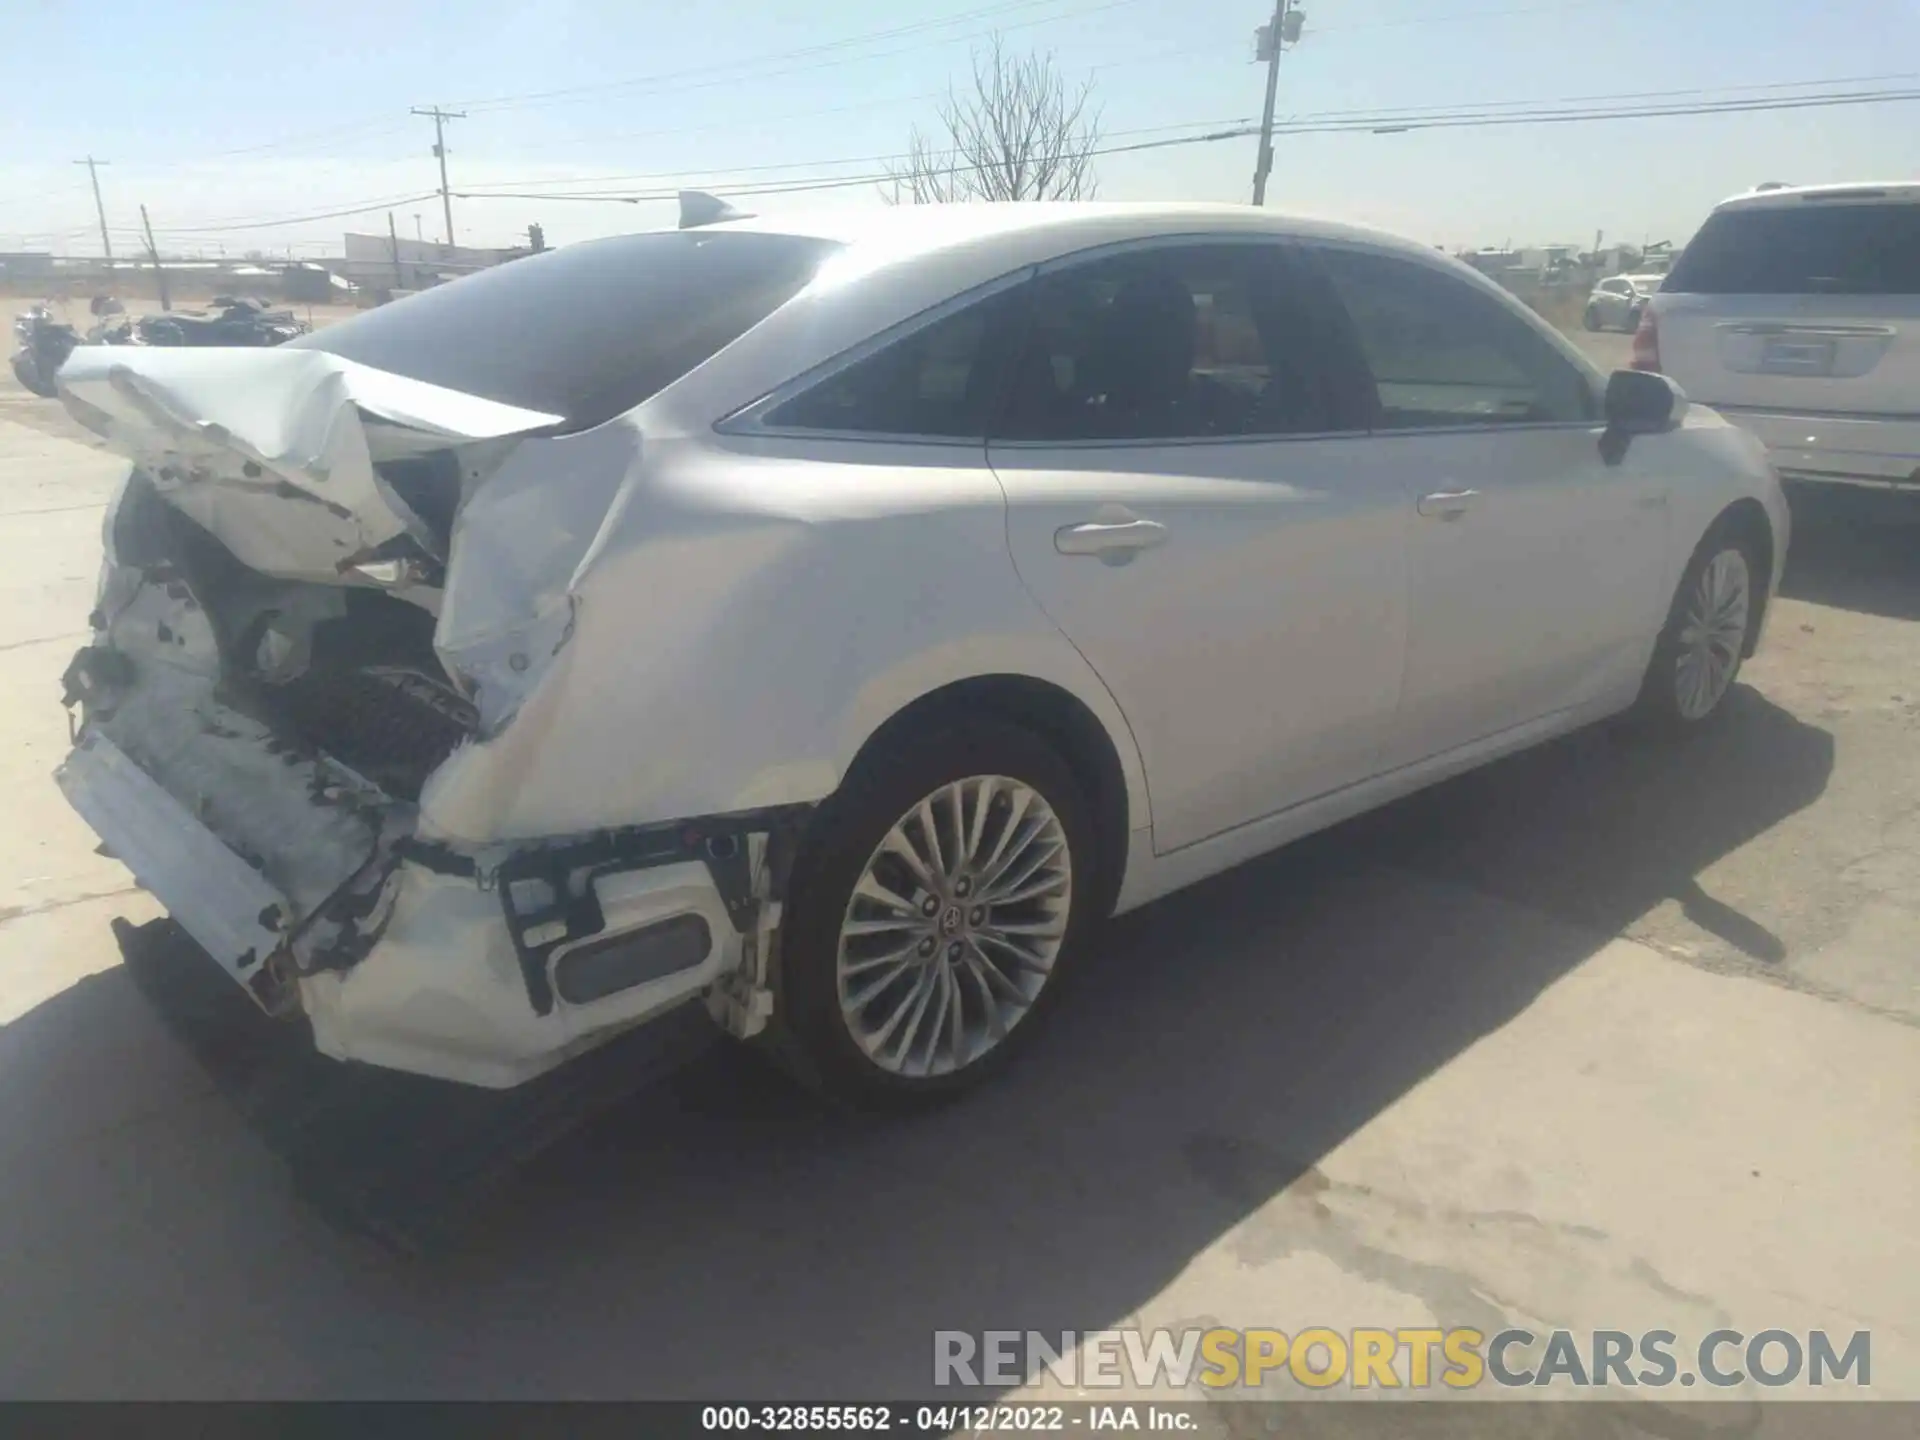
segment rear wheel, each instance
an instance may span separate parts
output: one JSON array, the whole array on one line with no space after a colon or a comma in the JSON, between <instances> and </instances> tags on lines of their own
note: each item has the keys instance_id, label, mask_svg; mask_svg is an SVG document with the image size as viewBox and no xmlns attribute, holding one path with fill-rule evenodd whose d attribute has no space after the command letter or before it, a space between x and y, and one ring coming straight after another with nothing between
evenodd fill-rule
<instances>
[{"instance_id":1,"label":"rear wheel","mask_svg":"<svg viewBox=\"0 0 1920 1440\"><path fill-rule=\"evenodd\" d=\"M1596 307L1589 305L1584 313L1583 322L1586 329L1591 332L1597 332L1602 328L1600 316Z\"/></svg>"},{"instance_id":2,"label":"rear wheel","mask_svg":"<svg viewBox=\"0 0 1920 1440\"><path fill-rule=\"evenodd\" d=\"M11 363L13 372L18 382L31 393L46 398L57 397L57 390L30 352L23 350L13 355Z\"/></svg>"},{"instance_id":3,"label":"rear wheel","mask_svg":"<svg viewBox=\"0 0 1920 1440\"><path fill-rule=\"evenodd\" d=\"M782 935L772 1047L801 1078L835 1099L864 1108L910 1109L955 1096L993 1075L1028 1041L1056 999L1063 975L1092 916L1096 849L1089 810L1067 766L1047 745L1024 730L994 720L944 726L869 759L819 812L791 882L789 918Z\"/></svg>"},{"instance_id":4,"label":"rear wheel","mask_svg":"<svg viewBox=\"0 0 1920 1440\"><path fill-rule=\"evenodd\" d=\"M1667 734L1683 734L1702 729L1724 711L1724 703L1738 677L1753 624L1758 617L1762 571L1754 544L1735 530L1722 524L1711 531L1696 551L1679 586L1647 671L1634 712L1636 719Z\"/></svg>"}]
</instances>

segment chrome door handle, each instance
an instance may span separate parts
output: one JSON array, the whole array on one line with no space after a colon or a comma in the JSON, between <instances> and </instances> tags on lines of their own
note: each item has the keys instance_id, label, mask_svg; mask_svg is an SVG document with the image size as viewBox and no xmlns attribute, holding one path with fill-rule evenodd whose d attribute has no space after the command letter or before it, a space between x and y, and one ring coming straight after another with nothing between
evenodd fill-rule
<instances>
[{"instance_id":1,"label":"chrome door handle","mask_svg":"<svg viewBox=\"0 0 1920 1440\"><path fill-rule=\"evenodd\" d=\"M1420 497L1417 503L1417 510L1420 515L1445 520L1454 520L1465 514L1477 500L1479 491L1469 490L1436 492Z\"/></svg>"},{"instance_id":2,"label":"chrome door handle","mask_svg":"<svg viewBox=\"0 0 1920 1440\"><path fill-rule=\"evenodd\" d=\"M1056 550L1063 555L1090 555L1099 557L1110 564L1123 563L1138 551L1159 545L1168 538L1166 526L1156 522L1137 518L1122 521L1082 523L1058 528L1054 537Z\"/></svg>"}]
</instances>

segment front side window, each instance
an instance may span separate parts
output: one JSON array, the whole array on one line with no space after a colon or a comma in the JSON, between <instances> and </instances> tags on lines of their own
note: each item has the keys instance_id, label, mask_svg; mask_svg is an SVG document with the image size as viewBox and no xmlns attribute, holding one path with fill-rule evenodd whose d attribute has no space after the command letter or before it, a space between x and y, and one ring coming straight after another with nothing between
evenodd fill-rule
<instances>
[{"instance_id":1,"label":"front side window","mask_svg":"<svg viewBox=\"0 0 1920 1440\"><path fill-rule=\"evenodd\" d=\"M982 439L999 396L1019 324L1017 288L988 297L939 319L910 329L904 336L836 372L768 412L763 423L772 428L908 437Z\"/></svg>"},{"instance_id":2,"label":"front side window","mask_svg":"<svg viewBox=\"0 0 1920 1440\"><path fill-rule=\"evenodd\" d=\"M1375 428L1390 430L1485 424L1584 422L1598 418L1598 399L1588 377L1524 320L1462 280L1431 266L1381 253L1326 247L1319 256L1344 306L1379 394Z\"/></svg>"},{"instance_id":3,"label":"front side window","mask_svg":"<svg viewBox=\"0 0 1920 1440\"><path fill-rule=\"evenodd\" d=\"M1276 247L1199 243L1134 250L1077 263L1040 277L1030 288L1027 342L1016 365L997 438L1041 442L1183 440L1319 433L1340 427L1337 389L1318 322Z\"/></svg>"}]
</instances>

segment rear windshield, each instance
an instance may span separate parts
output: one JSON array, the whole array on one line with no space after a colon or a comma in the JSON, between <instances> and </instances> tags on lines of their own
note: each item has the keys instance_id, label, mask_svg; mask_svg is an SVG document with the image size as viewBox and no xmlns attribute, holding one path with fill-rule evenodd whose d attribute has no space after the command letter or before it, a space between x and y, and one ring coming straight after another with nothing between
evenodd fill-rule
<instances>
[{"instance_id":1,"label":"rear windshield","mask_svg":"<svg viewBox=\"0 0 1920 1440\"><path fill-rule=\"evenodd\" d=\"M1805 295L1920 295L1920 205L1812 202L1792 206L1726 210L1713 214L1674 265L1662 288L1667 292L1704 294Z\"/></svg>"},{"instance_id":2,"label":"rear windshield","mask_svg":"<svg viewBox=\"0 0 1920 1440\"><path fill-rule=\"evenodd\" d=\"M292 342L397 374L515 406L563 416L569 429L587 428L625 412L693 369L783 305L807 284L836 243L809 237L751 232L678 231L630 235L581 243L509 262L371 311Z\"/></svg>"}]
</instances>

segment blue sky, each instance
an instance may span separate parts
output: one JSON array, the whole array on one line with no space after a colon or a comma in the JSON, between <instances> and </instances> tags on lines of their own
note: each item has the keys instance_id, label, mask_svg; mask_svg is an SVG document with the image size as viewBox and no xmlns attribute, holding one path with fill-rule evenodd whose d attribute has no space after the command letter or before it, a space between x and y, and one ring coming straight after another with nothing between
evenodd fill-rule
<instances>
[{"instance_id":1,"label":"blue sky","mask_svg":"<svg viewBox=\"0 0 1920 1440\"><path fill-rule=\"evenodd\" d=\"M718 0L672 5L589 0L342 0L322 5L265 0L10 0L0 79L8 116L0 159L0 245L97 251L85 173L69 162L89 152L113 162L100 171L117 248L128 248L144 201L167 250L336 249L344 229L384 230L386 212L243 229L221 228L393 200L401 234L440 235L439 202L408 200L435 185L430 123L407 110L436 103L473 112L448 128L454 188L653 188L875 173L967 68L970 49L998 28L1011 48L1051 51L1066 76L1093 80L1110 144L1258 119L1262 81L1249 41L1268 9L1257 0ZM1791 96L1820 81L1851 89L1920 88L1920 0L1304 0L1306 38L1281 64L1280 116L1659 95L1662 101ZM1372 134L1282 136L1269 204L1376 223L1443 245L1685 237L1714 200L1759 182L1920 176L1920 101L1873 106ZM1241 139L1103 158L1098 171L1104 198L1246 200L1255 141ZM671 205L456 199L456 234L463 243L507 243L537 220L553 243L670 222ZM758 197L752 209L879 203L866 185L808 195Z\"/></svg>"}]
</instances>

